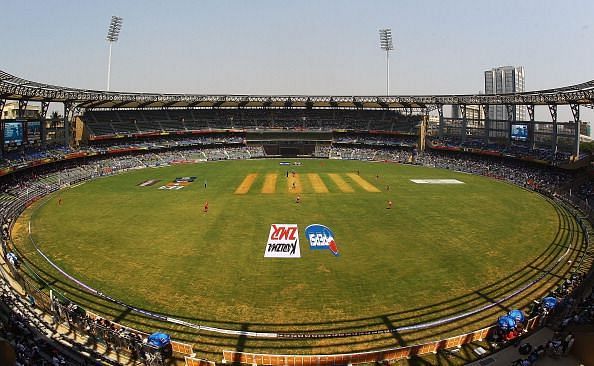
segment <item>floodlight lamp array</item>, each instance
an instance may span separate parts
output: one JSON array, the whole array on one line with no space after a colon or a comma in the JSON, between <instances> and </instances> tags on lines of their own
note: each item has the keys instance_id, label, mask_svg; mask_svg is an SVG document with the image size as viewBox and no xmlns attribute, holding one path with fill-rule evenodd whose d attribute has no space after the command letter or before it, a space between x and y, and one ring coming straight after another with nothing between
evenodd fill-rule
<instances>
[{"instance_id":1,"label":"floodlight lamp array","mask_svg":"<svg viewBox=\"0 0 594 366\"><path fill-rule=\"evenodd\" d=\"M107 35L106 40L109 42L115 42L118 40L122 25L123 21L123 18L115 16L112 16Z\"/></svg>"},{"instance_id":2,"label":"floodlight lamp array","mask_svg":"<svg viewBox=\"0 0 594 366\"><path fill-rule=\"evenodd\" d=\"M392 37L391 29L381 29L379 30L380 42L380 48L386 51L389 51L394 49Z\"/></svg>"}]
</instances>

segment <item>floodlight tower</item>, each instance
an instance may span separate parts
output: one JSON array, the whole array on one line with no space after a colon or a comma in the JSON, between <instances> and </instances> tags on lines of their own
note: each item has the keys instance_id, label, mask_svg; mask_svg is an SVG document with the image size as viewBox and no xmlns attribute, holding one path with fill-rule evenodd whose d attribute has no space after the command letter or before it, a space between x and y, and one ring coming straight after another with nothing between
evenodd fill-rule
<instances>
[{"instance_id":1,"label":"floodlight tower","mask_svg":"<svg viewBox=\"0 0 594 366\"><path fill-rule=\"evenodd\" d=\"M389 90L389 55L390 51L394 50L391 29L387 28L387 29L379 29L380 43L380 48L386 51L386 95L389 95L390 91Z\"/></svg>"},{"instance_id":2,"label":"floodlight tower","mask_svg":"<svg viewBox=\"0 0 594 366\"><path fill-rule=\"evenodd\" d=\"M112 16L107 35L106 39L109 44L109 56L108 60L107 81L107 91L111 90L110 89L110 71L111 67L112 45L113 43L118 41L120 31L122 26L123 18L116 16Z\"/></svg>"}]
</instances>

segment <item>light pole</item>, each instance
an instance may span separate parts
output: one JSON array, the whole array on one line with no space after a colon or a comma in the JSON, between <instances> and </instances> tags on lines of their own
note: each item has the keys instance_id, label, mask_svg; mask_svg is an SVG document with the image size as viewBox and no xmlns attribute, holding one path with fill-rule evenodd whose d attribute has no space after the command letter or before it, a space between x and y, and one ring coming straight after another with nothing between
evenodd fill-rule
<instances>
[{"instance_id":1,"label":"light pole","mask_svg":"<svg viewBox=\"0 0 594 366\"><path fill-rule=\"evenodd\" d=\"M394 48L393 44L392 37L391 29L387 28L387 29L379 29L380 43L380 48L386 51L386 93L387 97L390 93L389 88L389 54Z\"/></svg>"},{"instance_id":2,"label":"light pole","mask_svg":"<svg viewBox=\"0 0 594 366\"><path fill-rule=\"evenodd\" d=\"M109 56L108 60L107 81L107 91L111 90L110 89L110 76L112 48L112 44L118 41L120 31L122 26L123 18L115 16L112 16L107 35L106 39L109 44Z\"/></svg>"}]
</instances>

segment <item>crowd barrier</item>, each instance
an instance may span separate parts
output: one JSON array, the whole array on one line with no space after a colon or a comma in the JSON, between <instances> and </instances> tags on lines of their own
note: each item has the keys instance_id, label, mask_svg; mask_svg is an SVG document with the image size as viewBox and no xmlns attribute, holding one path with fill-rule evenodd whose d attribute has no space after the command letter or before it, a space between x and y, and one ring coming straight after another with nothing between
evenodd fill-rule
<instances>
[{"instance_id":1,"label":"crowd barrier","mask_svg":"<svg viewBox=\"0 0 594 366\"><path fill-rule=\"evenodd\" d=\"M419 356L427 354L434 354L441 350L459 347L477 341L481 341L487 338L490 334L496 330L496 326L492 326L469 333L441 340L421 344L367 352L342 354L320 355L285 355L263 354L248 353L235 351L223 351L223 363L237 363L264 366L327 366L381 362L387 361L388 362L410 358L412 356ZM541 319L540 315L528 320L525 330L530 331L535 329L540 325Z\"/></svg>"},{"instance_id":2,"label":"crowd barrier","mask_svg":"<svg viewBox=\"0 0 594 366\"><path fill-rule=\"evenodd\" d=\"M216 366L216 363L212 361L209 361L202 359L191 357L186 356L185 359L185 365L188 366Z\"/></svg>"},{"instance_id":3,"label":"crowd barrier","mask_svg":"<svg viewBox=\"0 0 594 366\"><path fill-rule=\"evenodd\" d=\"M194 354L192 345L172 340L171 343L173 352L178 354L185 355L190 355Z\"/></svg>"}]
</instances>

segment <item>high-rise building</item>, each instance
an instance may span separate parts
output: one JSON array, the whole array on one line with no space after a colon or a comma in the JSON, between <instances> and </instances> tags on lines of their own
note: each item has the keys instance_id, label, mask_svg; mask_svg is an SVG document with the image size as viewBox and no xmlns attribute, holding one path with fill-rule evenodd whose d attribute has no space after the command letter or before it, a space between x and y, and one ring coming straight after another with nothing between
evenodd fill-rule
<instances>
[{"instance_id":1,"label":"high-rise building","mask_svg":"<svg viewBox=\"0 0 594 366\"><path fill-rule=\"evenodd\" d=\"M466 135L476 135L472 132L480 129L484 129L484 111L482 107L478 105L465 105L466 117L466 126L467 130L465 131ZM461 109L460 105L452 105L451 118L459 120L463 118Z\"/></svg>"},{"instance_id":2,"label":"high-rise building","mask_svg":"<svg viewBox=\"0 0 594 366\"><path fill-rule=\"evenodd\" d=\"M466 114L467 120L472 121L476 121L484 119L484 112L480 105L466 105ZM461 119L462 117L461 107L458 105L452 105L451 117L455 119Z\"/></svg>"},{"instance_id":3,"label":"high-rise building","mask_svg":"<svg viewBox=\"0 0 594 366\"><path fill-rule=\"evenodd\" d=\"M485 94L495 94L520 93L525 91L525 87L524 68L521 66L517 67L511 66L504 66L485 71L484 75L485 79ZM508 120L507 106L501 105L489 107L489 120ZM524 106L516 106L513 111L514 115L509 119L517 121L526 121L526 110Z\"/></svg>"}]
</instances>

